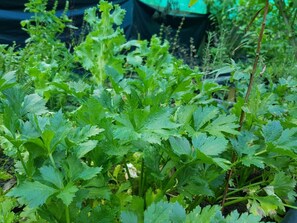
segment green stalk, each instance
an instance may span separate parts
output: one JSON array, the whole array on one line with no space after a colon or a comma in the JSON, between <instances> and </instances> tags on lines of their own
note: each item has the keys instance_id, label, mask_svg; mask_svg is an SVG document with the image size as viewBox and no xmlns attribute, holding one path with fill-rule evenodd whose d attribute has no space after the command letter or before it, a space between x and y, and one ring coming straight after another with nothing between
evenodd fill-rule
<instances>
[{"instance_id":1,"label":"green stalk","mask_svg":"<svg viewBox=\"0 0 297 223\"><path fill-rule=\"evenodd\" d=\"M227 202L225 202L223 207L229 206L237 203L241 203L240 202L248 200L250 197L238 197L237 199L237 196L234 200Z\"/></svg>"},{"instance_id":2,"label":"green stalk","mask_svg":"<svg viewBox=\"0 0 297 223\"><path fill-rule=\"evenodd\" d=\"M129 181L131 179L131 175L130 174L129 169L126 163L124 165L128 178Z\"/></svg>"},{"instance_id":3,"label":"green stalk","mask_svg":"<svg viewBox=\"0 0 297 223\"><path fill-rule=\"evenodd\" d=\"M267 151L267 149L263 149L265 150L259 151L259 152L254 155L257 156L258 156L266 153Z\"/></svg>"},{"instance_id":4,"label":"green stalk","mask_svg":"<svg viewBox=\"0 0 297 223\"><path fill-rule=\"evenodd\" d=\"M56 166L55 162L51 153L50 152L49 157L54 168L56 168Z\"/></svg>"},{"instance_id":5,"label":"green stalk","mask_svg":"<svg viewBox=\"0 0 297 223\"><path fill-rule=\"evenodd\" d=\"M19 147L17 147L17 152L19 160L20 160L26 174L28 177L28 171L25 164L24 160L19 149Z\"/></svg>"},{"instance_id":6,"label":"green stalk","mask_svg":"<svg viewBox=\"0 0 297 223\"><path fill-rule=\"evenodd\" d=\"M262 181L260 182L254 183L240 188L227 193L227 196L229 196L237 193L244 190L244 189L248 189L248 188L257 186L262 184L266 182L267 181ZM218 197L217 200L217 201L223 198L223 195L222 195Z\"/></svg>"},{"instance_id":7,"label":"green stalk","mask_svg":"<svg viewBox=\"0 0 297 223\"><path fill-rule=\"evenodd\" d=\"M297 206L290 205L288 204L282 204L286 207L291 208L297 210Z\"/></svg>"},{"instance_id":8,"label":"green stalk","mask_svg":"<svg viewBox=\"0 0 297 223\"><path fill-rule=\"evenodd\" d=\"M66 218L66 223L70 223L70 217L69 206L66 206L65 212Z\"/></svg>"},{"instance_id":9,"label":"green stalk","mask_svg":"<svg viewBox=\"0 0 297 223\"><path fill-rule=\"evenodd\" d=\"M139 182L139 196L142 197L144 192L144 159L142 158L141 168L141 172Z\"/></svg>"}]
</instances>

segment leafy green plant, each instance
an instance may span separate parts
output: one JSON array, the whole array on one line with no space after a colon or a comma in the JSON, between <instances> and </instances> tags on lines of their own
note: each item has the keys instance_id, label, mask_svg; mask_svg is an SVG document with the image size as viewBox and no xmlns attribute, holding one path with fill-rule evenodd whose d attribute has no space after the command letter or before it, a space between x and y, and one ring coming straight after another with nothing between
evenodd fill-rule
<instances>
[{"instance_id":1,"label":"leafy green plant","mask_svg":"<svg viewBox=\"0 0 297 223\"><path fill-rule=\"evenodd\" d=\"M296 96L297 81L293 78L280 78L277 83L261 84L259 79L249 86L252 81L234 61L231 80L238 91L232 108L222 102L228 88L210 80L203 80L203 73L189 67L169 53L169 42L163 42L155 36L149 41L136 40L126 41L121 30L113 27L122 21L124 13L120 8L102 0L99 6L86 11L85 19L89 24L90 32L81 43L74 48L74 52L68 51L71 65L60 64L56 54L52 59L58 63L57 71L66 73L81 66L93 76L89 79L78 77L71 79L72 75L56 76L40 80L44 84L39 84L37 79L32 79L34 83L29 90L15 74L8 65L0 77L1 100L1 147L6 155L14 159L17 185L6 194L5 201L0 207L8 222L13 220L11 212L15 198L24 208L17 215L29 222L219 222L263 222L268 219L280 222L287 207L292 207L295 200L297 141ZM40 44L38 27L33 26L30 33L32 42L27 45L25 51L35 52L35 44ZM47 24L52 28L51 32L60 30L64 21L53 19ZM13 61L21 60L20 54L16 52L10 55ZM32 10L38 10L37 1L32 0L29 5ZM36 63L46 60L43 54L36 54L40 56ZM46 37L55 40L55 35L50 35ZM97 18L98 8L102 18ZM244 111L244 121L239 121ZM60 41L52 43L62 46ZM25 65L20 62L19 69ZM246 100L248 88L250 92Z\"/></svg>"}]
</instances>

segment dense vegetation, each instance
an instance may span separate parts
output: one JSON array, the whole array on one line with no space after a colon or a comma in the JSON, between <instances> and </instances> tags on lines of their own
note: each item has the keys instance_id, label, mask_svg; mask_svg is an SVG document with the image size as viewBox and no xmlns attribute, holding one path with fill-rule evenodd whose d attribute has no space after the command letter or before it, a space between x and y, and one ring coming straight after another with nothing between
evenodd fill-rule
<instances>
[{"instance_id":1,"label":"dense vegetation","mask_svg":"<svg viewBox=\"0 0 297 223\"><path fill-rule=\"evenodd\" d=\"M170 43L155 36L149 41L143 40L127 41L120 26L125 14L119 7L102 0L97 7L86 10L85 17L88 34L82 41L73 41L70 46L60 41L58 37L66 27L74 28L66 14L56 18L55 9L47 11L45 0L31 0L26 4L27 10L36 13L32 19L22 22L23 27L31 35L23 49L0 45L0 87L1 161L0 180L5 181L16 178L18 182L12 187L5 183L0 192L0 222L87 222L143 222L147 223L168 222L280 222L289 207L294 208L297 167L297 120L296 39L296 7L290 7L297 2L276 1L270 5L257 1L239 2L235 9L242 10L236 17L232 17L235 1L225 1L219 6L210 1L213 22L217 24L217 31L209 33L209 42L205 44L200 67L192 67L170 54ZM226 86L218 84L216 78L225 72L231 72L230 80ZM281 21L286 21L288 32L280 32Z\"/></svg>"}]
</instances>

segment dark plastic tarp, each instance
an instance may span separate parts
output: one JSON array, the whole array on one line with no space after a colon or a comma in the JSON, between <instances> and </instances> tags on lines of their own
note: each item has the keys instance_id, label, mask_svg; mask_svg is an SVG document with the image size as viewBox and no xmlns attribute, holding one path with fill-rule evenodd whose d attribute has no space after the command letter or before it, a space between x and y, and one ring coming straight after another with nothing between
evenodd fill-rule
<instances>
[{"instance_id":1,"label":"dark plastic tarp","mask_svg":"<svg viewBox=\"0 0 297 223\"><path fill-rule=\"evenodd\" d=\"M120 4L121 7L126 10L126 15L122 27L124 29L127 39L137 39L139 35L143 39L150 39L153 34L158 34L162 23L166 26L171 26L174 35L181 21L181 16L165 15L160 13L155 9L137 0L111 0L112 3L116 4ZM5 44L11 44L15 41L17 45L23 45L28 36L22 29L20 23L22 20L29 19L32 14L24 11L24 4L28 1L24 0L13 1L9 0L0 0L0 26L1 30L0 35L0 43ZM185 16L185 21L180 34L179 37L182 43L189 44L189 38L193 37L196 45L200 43L208 25L207 15L189 14L189 16ZM69 17L73 19L74 26L81 27L84 10L90 7L96 6L99 0L71 0L69 3L69 10L67 14ZM57 11L58 15L62 13L65 6L66 0L59 0ZM66 41L69 36L66 32L61 38ZM53 5L54 0L49 0L49 5ZM159 17L154 16L157 14L163 15Z\"/></svg>"}]
</instances>

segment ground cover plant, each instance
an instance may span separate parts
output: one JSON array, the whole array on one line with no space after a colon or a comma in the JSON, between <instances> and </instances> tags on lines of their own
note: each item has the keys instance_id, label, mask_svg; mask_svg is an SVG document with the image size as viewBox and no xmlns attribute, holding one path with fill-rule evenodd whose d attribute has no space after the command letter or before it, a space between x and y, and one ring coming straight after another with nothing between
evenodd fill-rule
<instances>
[{"instance_id":1,"label":"ground cover plant","mask_svg":"<svg viewBox=\"0 0 297 223\"><path fill-rule=\"evenodd\" d=\"M97 7L86 10L85 17L89 32L82 42L70 49L56 37L65 29L72 26L65 13L61 18L55 17L55 8L46 12L46 1L32 0L25 6L36 14L33 19L22 22L30 37L25 48L21 49L5 46L0 47L1 152L8 162L15 164L12 172L5 168L1 169L1 179L17 178L15 187L2 188L0 194L0 222L146 222L280 222L289 207L294 208L296 179L297 114L296 103L297 80L291 77L280 78L275 82L262 82L266 77L264 70L254 84L251 80L257 75L256 70L250 75L234 62L231 79L237 91L235 100L228 97L229 88L204 77L199 68L192 68L169 53L169 43L154 36L150 41L140 40L127 41L119 27L126 13L118 7L102 0ZM267 6L263 16L269 12ZM265 30L263 24L260 35Z\"/></svg>"}]
</instances>

